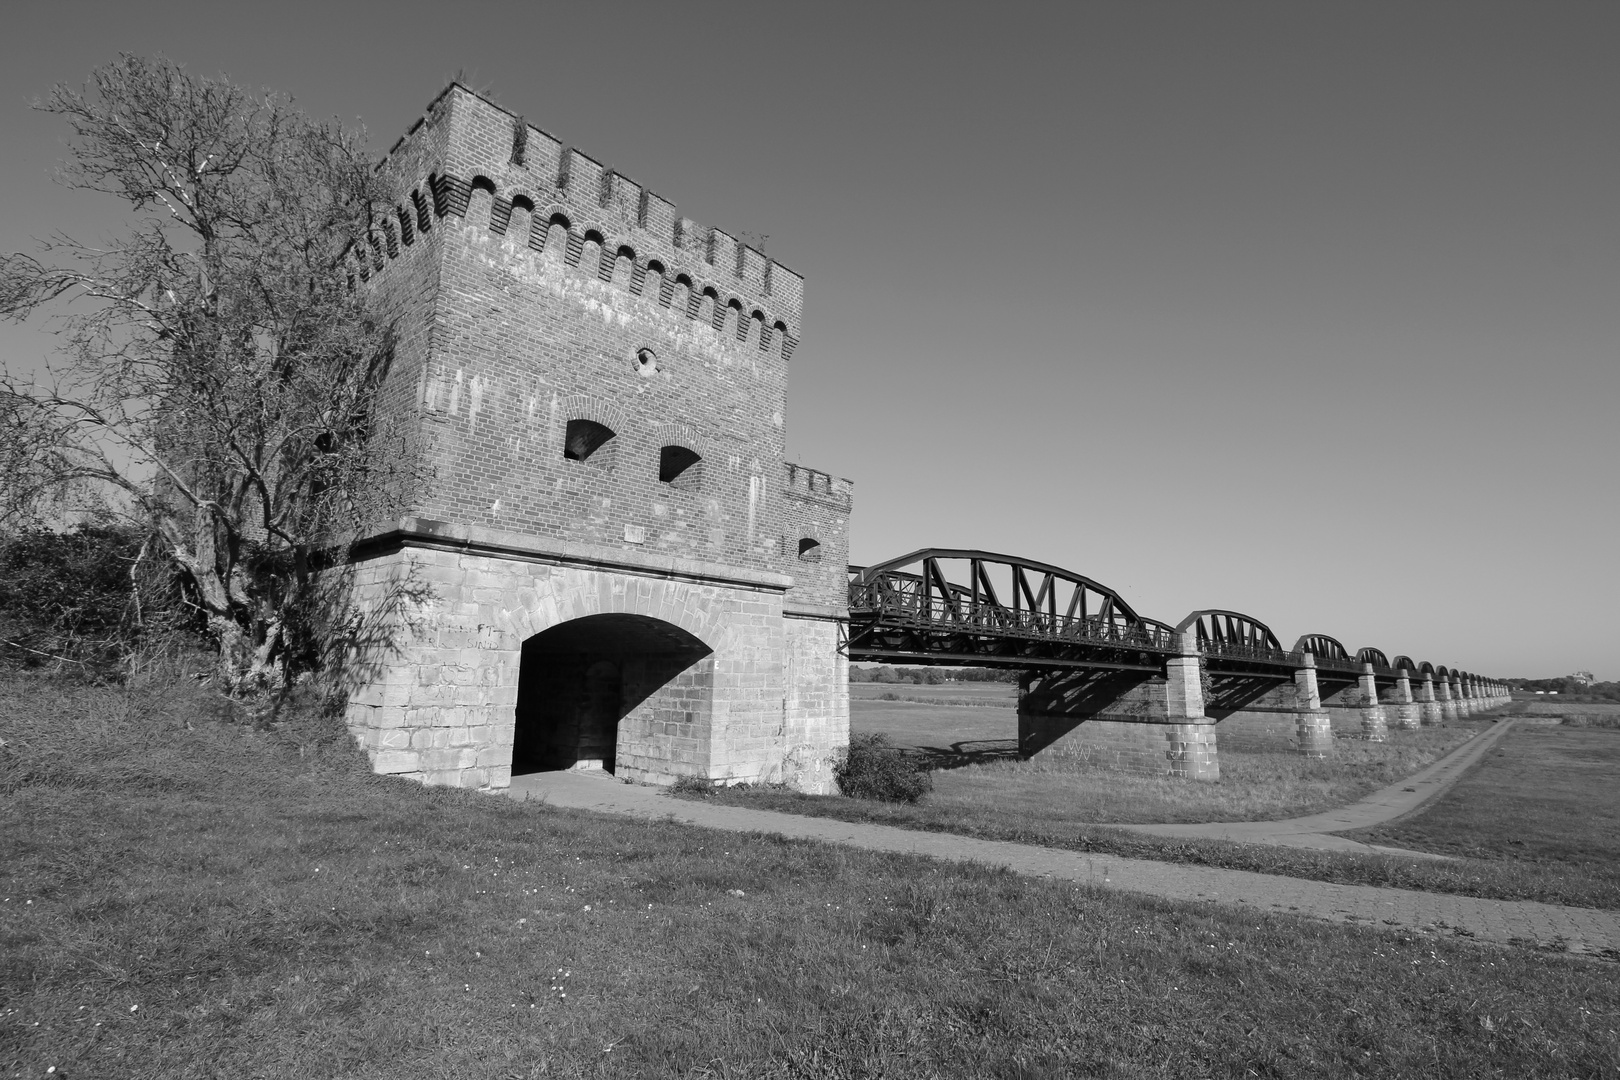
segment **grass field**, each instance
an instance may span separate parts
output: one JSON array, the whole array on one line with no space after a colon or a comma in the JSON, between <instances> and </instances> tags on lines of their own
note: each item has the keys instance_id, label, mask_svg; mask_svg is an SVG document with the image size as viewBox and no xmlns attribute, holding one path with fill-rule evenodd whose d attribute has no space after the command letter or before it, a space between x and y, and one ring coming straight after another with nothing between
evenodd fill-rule
<instances>
[{"instance_id":1,"label":"grass field","mask_svg":"<svg viewBox=\"0 0 1620 1080\"><path fill-rule=\"evenodd\" d=\"M0 684L0 1068L14 1077L791 1077L1612 1076L1620 1066L1620 982L1609 964L1269 916L1167 904L920 859L599 817L371 777L321 729L260 733L206 719L217 712L204 695L165 687L130 695L38 682Z\"/></svg>"},{"instance_id":2,"label":"grass field","mask_svg":"<svg viewBox=\"0 0 1620 1080\"><path fill-rule=\"evenodd\" d=\"M1494 722L1494 716L1419 732L1393 732L1389 744L1342 740L1337 763L1314 764L1290 754L1222 753L1223 780L1217 784L1136 778L1066 762L1002 761L935 772L933 792L916 805L890 804L766 789L730 789L708 796L738 805L1123 856L1192 863L1335 882L1399 887L1497 899L1529 900L1620 911L1620 877L1592 859L1512 859L1467 857L1444 861L1140 835L1106 827L1109 820L1168 821L1281 818L1347 802L1409 774L1443 752L1449 743ZM893 732L898 745L926 746L939 708L890 702L852 703L852 728ZM978 727L961 729L982 736L995 732L997 709L961 708L949 713L960 726L983 714ZM1583 774L1598 800L1612 796L1612 778L1591 772Z\"/></svg>"},{"instance_id":3,"label":"grass field","mask_svg":"<svg viewBox=\"0 0 1620 1080\"><path fill-rule=\"evenodd\" d=\"M1605 727L1520 725L1506 735L1475 769L1422 813L1399 822L1346 834L1372 842L1521 867L1528 872L1561 876L1582 876L1620 891L1620 730Z\"/></svg>"},{"instance_id":4,"label":"grass field","mask_svg":"<svg viewBox=\"0 0 1620 1080\"><path fill-rule=\"evenodd\" d=\"M1084 823L1142 823L1271 820L1303 815L1345 804L1418 771L1492 723L1495 718L1479 718L1413 732L1393 730L1387 743L1340 739L1334 761L1312 761L1287 750L1265 753L1221 749L1222 780L1208 784L1131 776L1052 755L1017 761L1016 689L995 683L977 696L999 707L923 704L923 700L960 701L962 689L977 690L987 684L894 687L881 684L852 684L851 730L886 733L895 745L916 750L931 762L952 767L936 772L931 805L940 812L974 816L1001 816L1066 829ZM878 694L915 698L909 701L879 700Z\"/></svg>"},{"instance_id":5,"label":"grass field","mask_svg":"<svg viewBox=\"0 0 1620 1080\"><path fill-rule=\"evenodd\" d=\"M1557 698L1536 697L1532 699L1514 701L1514 714L1535 718L1555 719L1572 726L1589 727L1611 727L1620 726L1620 703L1610 702L1562 702Z\"/></svg>"}]
</instances>

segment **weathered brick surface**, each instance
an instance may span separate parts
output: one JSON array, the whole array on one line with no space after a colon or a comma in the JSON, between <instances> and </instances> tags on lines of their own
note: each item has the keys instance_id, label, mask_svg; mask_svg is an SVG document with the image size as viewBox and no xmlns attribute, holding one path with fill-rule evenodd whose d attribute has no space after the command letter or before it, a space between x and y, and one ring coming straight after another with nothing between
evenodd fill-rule
<instances>
[{"instance_id":1,"label":"weathered brick surface","mask_svg":"<svg viewBox=\"0 0 1620 1080\"><path fill-rule=\"evenodd\" d=\"M670 206L638 188L580 155L530 128L522 166L510 161L515 117L455 86L389 159L405 209L432 195L434 177L456 189L429 214L430 228L374 272L375 286L403 313L401 341L386 395L390 408L419 419L421 454L434 481L401 513L612 546L630 545L762 569L783 569L799 559L783 552L789 470L783 460L787 367L802 307L803 283L794 273L716 231L678 223ZM615 438L585 461L564 458L564 438L570 419L603 422ZM659 483L659 451L671 444L702 455L683 483ZM839 481L843 518L822 523L836 541L848 514L848 481ZM842 562L829 548L823 566Z\"/></svg>"},{"instance_id":2,"label":"weathered brick surface","mask_svg":"<svg viewBox=\"0 0 1620 1080\"><path fill-rule=\"evenodd\" d=\"M440 783L502 787L509 774L522 642L555 625L593 613L637 614L681 627L713 652L656 688L642 685L654 668L616 661L613 677L637 706L619 721L613 758L621 774L664 782L686 773L726 780L776 779L824 788L828 757L847 740L847 693L835 644L848 607L844 583L851 484L783 460L788 365L799 337L804 283L797 274L729 236L679 216L673 205L458 85L451 85L384 162L398 192L394 213L353 250L353 271L395 321L399 337L377 420L423 483L378 507L356 592L374 625L394 625L397 651L373 647L359 663L350 721L380 768ZM532 693L555 697L556 739L575 741L584 760L597 753L584 683L563 675L533 683ZM612 433L593 453L577 436L587 421ZM498 540L446 550L470 531ZM400 590L432 596L397 612ZM821 621L790 627L785 612Z\"/></svg>"},{"instance_id":3,"label":"weathered brick surface","mask_svg":"<svg viewBox=\"0 0 1620 1080\"><path fill-rule=\"evenodd\" d=\"M848 524L851 507L851 487L848 481L789 463L785 474L783 549L784 558L790 559L795 582L788 598L788 608L806 611L847 612L848 588Z\"/></svg>"}]
</instances>

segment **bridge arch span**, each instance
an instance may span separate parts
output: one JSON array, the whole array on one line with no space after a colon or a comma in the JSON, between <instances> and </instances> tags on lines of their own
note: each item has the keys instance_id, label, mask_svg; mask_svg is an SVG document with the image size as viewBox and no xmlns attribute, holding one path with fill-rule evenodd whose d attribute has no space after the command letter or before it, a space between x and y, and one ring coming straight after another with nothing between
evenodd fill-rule
<instances>
[{"instance_id":1,"label":"bridge arch span","mask_svg":"<svg viewBox=\"0 0 1620 1080\"><path fill-rule=\"evenodd\" d=\"M1382 651L1373 647L1365 647L1357 651L1355 658L1358 662L1371 665L1376 669L1393 669L1388 656Z\"/></svg>"},{"instance_id":2,"label":"bridge arch span","mask_svg":"<svg viewBox=\"0 0 1620 1080\"><path fill-rule=\"evenodd\" d=\"M970 595L976 590L982 590L983 599L991 603L1000 603L995 584L990 578L991 568L1008 570L1012 579L1011 605L1056 612L1061 585L1070 586L1073 591L1063 605L1065 616L1117 613L1132 621L1140 620L1134 609L1114 590L1092 579L1053 565L1014 556L969 549L924 548L885 562L861 568L855 579L858 584L871 583L886 575L904 574L910 567L932 587L948 581L939 562L967 561L970 584L966 586L950 585L952 589ZM1035 590L1029 586L1029 577L1040 574L1042 584Z\"/></svg>"},{"instance_id":3,"label":"bridge arch span","mask_svg":"<svg viewBox=\"0 0 1620 1080\"><path fill-rule=\"evenodd\" d=\"M1294 651L1311 653L1319 668L1340 665L1358 666L1355 658L1341 642L1327 634L1307 634L1300 637L1294 645Z\"/></svg>"},{"instance_id":4,"label":"bridge arch span","mask_svg":"<svg viewBox=\"0 0 1620 1080\"><path fill-rule=\"evenodd\" d=\"M1116 591L1088 577L1051 564L997 553L957 548L925 548L870 566L849 568L850 658L897 662L1033 668L1078 666L1157 671L1175 650L1171 627L1141 616Z\"/></svg>"},{"instance_id":5,"label":"bridge arch span","mask_svg":"<svg viewBox=\"0 0 1620 1080\"><path fill-rule=\"evenodd\" d=\"M1180 633L1194 628L1196 642L1201 652L1225 655L1242 655L1251 653L1281 654L1286 653L1272 629L1250 615L1223 609L1200 609L1188 614L1175 628Z\"/></svg>"}]
</instances>

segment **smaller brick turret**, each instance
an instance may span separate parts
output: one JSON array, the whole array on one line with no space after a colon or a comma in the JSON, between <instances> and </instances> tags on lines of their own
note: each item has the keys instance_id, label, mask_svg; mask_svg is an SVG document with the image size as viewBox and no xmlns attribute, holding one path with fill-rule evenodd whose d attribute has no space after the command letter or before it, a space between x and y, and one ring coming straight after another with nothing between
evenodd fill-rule
<instances>
[{"instance_id":1,"label":"smaller brick turret","mask_svg":"<svg viewBox=\"0 0 1620 1080\"><path fill-rule=\"evenodd\" d=\"M787 599L787 608L845 615L848 602L848 526L852 500L852 482L788 462L785 466L785 502L783 546L784 571L795 579Z\"/></svg>"}]
</instances>

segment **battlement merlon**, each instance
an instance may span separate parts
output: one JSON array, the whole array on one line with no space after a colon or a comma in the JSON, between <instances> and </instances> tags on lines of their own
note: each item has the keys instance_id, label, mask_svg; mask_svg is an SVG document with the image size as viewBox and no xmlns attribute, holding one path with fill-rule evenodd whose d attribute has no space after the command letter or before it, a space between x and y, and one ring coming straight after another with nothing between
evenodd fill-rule
<instances>
[{"instance_id":1,"label":"battlement merlon","mask_svg":"<svg viewBox=\"0 0 1620 1080\"><path fill-rule=\"evenodd\" d=\"M846 512L850 511L852 504L853 481L793 463L784 462L785 476L784 491L790 495L812 498L835 506Z\"/></svg>"},{"instance_id":2,"label":"battlement merlon","mask_svg":"<svg viewBox=\"0 0 1620 1080\"><path fill-rule=\"evenodd\" d=\"M679 216L675 205L462 85L452 81L428 107L423 117L391 148L378 170L394 174L403 200L435 174L466 186L482 176L494 185L496 198L510 205L515 197L529 201L538 220L562 212L575 230L598 229L608 250L629 246L640 260L657 259L669 275L691 275L695 291L711 285L723 299L734 296L784 322L791 338L800 337L805 278L728 233Z\"/></svg>"}]
</instances>

